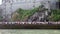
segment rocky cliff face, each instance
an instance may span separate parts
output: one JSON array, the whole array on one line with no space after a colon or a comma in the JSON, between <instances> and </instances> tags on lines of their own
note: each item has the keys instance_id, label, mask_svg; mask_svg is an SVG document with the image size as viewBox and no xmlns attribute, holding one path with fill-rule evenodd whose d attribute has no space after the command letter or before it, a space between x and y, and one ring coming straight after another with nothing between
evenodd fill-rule
<instances>
[{"instance_id":1,"label":"rocky cliff face","mask_svg":"<svg viewBox=\"0 0 60 34\"><path fill-rule=\"evenodd\" d=\"M40 9L35 13L31 16L30 17L28 20L28 22L43 22L47 20L48 14L49 11L45 9L47 8L43 7Z\"/></svg>"}]
</instances>

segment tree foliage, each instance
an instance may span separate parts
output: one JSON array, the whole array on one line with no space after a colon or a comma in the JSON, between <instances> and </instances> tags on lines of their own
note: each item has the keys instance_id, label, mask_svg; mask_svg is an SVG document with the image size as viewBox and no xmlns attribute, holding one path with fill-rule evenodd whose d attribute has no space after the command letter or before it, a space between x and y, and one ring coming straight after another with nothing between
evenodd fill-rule
<instances>
[{"instance_id":1,"label":"tree foliage","mask_svg":"<svg viewBox=\"0 0 60 34\"><path fill-rule=\"evenodd\" d=\"M51 15L49 20L54 21L60 21L60 9L55 9L57 10L51 10Z\"/></svg>"},{"instance_id":2,"label":"tree foliage","mask_svg":"<svg viewBox=\"0 0 60 34\"><path fill-rule=\"evenodd\" d=\"M18 16L17 16L16 20L18 17L20 21L24 21L28 19L28 17L32 16L33 14L39 10L39 7L36 8L28 10L25 10L20 8L15 11L20 15ZM15 21L15 18L14 19Z\"/></svg>"}]
</instances>

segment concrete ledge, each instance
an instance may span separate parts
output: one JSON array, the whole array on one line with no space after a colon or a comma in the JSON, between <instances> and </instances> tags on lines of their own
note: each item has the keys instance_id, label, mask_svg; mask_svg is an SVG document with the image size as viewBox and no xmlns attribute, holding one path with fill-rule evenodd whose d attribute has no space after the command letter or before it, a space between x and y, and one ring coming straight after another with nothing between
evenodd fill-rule
<instances>
[{"instance_id":1,"label":"concrete ledge","mask_svg":"<svg viewBox=\"0 0 60 34\"><path fill-rule=\"evenodd\" d=\"M60 24L0 24L0 29L59 29L60 28Z\"/></svg>"},{"instance_id":2,"label":"concrete ledge","mask_svg":"<svg viewBox=\"0 0 60 34\"><path fill-rule=\"evenodd\" d=\"M0 24L60 24L60 22L0 22Z\"/></svg>"}]
</instances>

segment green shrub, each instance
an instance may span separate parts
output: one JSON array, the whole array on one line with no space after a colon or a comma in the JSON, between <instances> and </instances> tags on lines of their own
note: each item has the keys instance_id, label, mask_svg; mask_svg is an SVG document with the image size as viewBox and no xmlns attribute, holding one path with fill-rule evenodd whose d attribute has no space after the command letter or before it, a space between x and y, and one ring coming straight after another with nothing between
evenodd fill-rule
<instances>
[{"instance_id":1,"label":"green shrub","mask_svg":"<svg viewBox=\"0 0 60 34\"><path fill-rule=\"evenodd\" d=\"M17 12L20 16L19 17L22 22L25 18L31 17L29 16L33 15L36 11L37 12L39 8L35 8L30 10L26 10L19 8L17 11Z\"/></svg>"},{"instance_id":2,"label":"green shrub","mask_svg":"<svg viewBox=\"0 0 60 34\"><path fill-rule=\"evenodd\" d=\"M54 21L59 21L60 19L60 9L55 9L57 10L51 10L51 16L49 20Z\"/></svg>"}]
</instances>

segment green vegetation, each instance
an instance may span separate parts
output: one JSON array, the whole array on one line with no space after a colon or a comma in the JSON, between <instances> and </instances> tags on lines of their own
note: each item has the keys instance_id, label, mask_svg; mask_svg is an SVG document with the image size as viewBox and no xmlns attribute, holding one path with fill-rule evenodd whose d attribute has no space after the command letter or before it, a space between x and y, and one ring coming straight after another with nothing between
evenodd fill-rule
<instances>
[{"instance_id":1,"label":"green vegetation","mask_svg":"<svg viewBox=\"0 0 60 34\"><path fill-rule=\"evenodd\" d=\"M55 9L57 10L51 10L51 15L49 20L54 21L60 21L60 9Z\"/></svg>"},{"instance_id":2,"label":"green vegetation","mask_svg":"<svg viewBox=\"0 0 60 34\"><path fill-rule=\"evenodd\" d=\"M35 8L30 10L25 10L20 8L17 10L16 11L19 15L19 16L15 17L20 19L18 20L23 21L27 19L29 18L27 17L29 17L34 14L34 13L38 11L39 8ZM14 18L14 19L15 19L16 18Z\"/></svg>"},{"instance_id":3,"label":"green vegetation","mask_svg":"<svg viewBox=\"0 0 60 34\"><path fill-rule=\"evenodd\" d=\"M14 14L15 16L12 18L16 21L24 21L28 19L28 17L32 16L34 13L40 11L42 7L40 6L41 7L33 8L35 9L25 10L20 8L17 10L15 11L19 14L16 14L18 15ZM60 21L60 9L53 9L55 10L51 10L51 15L46 18L50 21Z\"/></svg>"}]
</instances>

